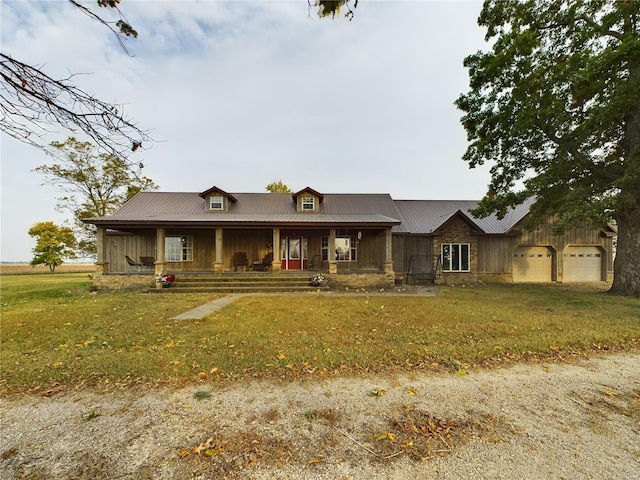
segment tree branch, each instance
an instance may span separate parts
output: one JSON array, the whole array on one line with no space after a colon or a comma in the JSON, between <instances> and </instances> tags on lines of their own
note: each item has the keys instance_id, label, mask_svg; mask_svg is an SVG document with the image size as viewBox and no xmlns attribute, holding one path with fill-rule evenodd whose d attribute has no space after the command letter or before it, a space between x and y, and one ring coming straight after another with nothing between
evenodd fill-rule
<instances>
[{"instance_id":1,"label":"tree branch","mask_svg":"<svg viewBox=\"0 0 640 480\"><path fill-rule=\"evenodd\" d=\"M70 82L72 75L67 78L56 80L45 74L40 69L21 62L4 53L0 53L0 126L4 132L17 139L47 151L49 146L42 137L51 131L51 126L57 124L73 132L82 131L86 134L101 148L111 154L125 159L131 150L135 151L142 143L151 141L148 131L141 130L125 116L123 105L107 103L92 96Z\"/></svg>"},{"instance_id":2,"label":"tree branch","mask_svg":"<svg viewBox=\"0 0 640 480\"><path fill-rule=\"evenodd\" d=\"M118 7L120 0L97 0L100 7L109 7L115 9L120 17L120 20L113 22L108 22L96 14L86 7L80 4L75 0L67 0L73 5L79 9L83 13L93 20L107 27L116 37L121 47L126 54L130 55L125 43L127 37L132 36L137 39L138 34L136 30L133 29ZM113 23L117 29L112 26Z\"/></svg>"},{"instance_id":3,"label":"tree branch","mask_svg":"<svg viewBox=\"0 0 640 480\"><path fill-rule=\"evenodd\" d=\"M602 34L610 36L618 40L623 41L623 34L619 32L612 30L608 29L591 18L585 15L586 14L581 14L575 19L583 21L596 30L602 33Z\"/></svg>"}]
</instances>

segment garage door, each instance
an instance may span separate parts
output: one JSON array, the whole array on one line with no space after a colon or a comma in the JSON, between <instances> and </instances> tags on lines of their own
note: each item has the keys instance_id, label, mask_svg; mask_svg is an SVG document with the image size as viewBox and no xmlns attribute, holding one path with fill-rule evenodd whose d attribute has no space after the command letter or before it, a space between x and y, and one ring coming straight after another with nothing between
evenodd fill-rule
<instances>
[{"instance_id":1,"label":"garage door","mask_svg":"<svg viewBox=\"0 0 640 480\"><path fill-rule=\"evenodd\" d=\"M589 246L574 246L566 248L563 254L563 282L598 282L602 280L602 253L597 247Z\"/></svg>"},{"instance_id":2,"label":"garage door","mask_svg":"<svg viewBox=\"0 0 640 480\"><path fill-rule=\"evenodd\" d=\"M520 247L515 250L512 264L513 272L512 274L514 282L552 282L552 251L546 247Z\"/></svg>"}]
</instances>

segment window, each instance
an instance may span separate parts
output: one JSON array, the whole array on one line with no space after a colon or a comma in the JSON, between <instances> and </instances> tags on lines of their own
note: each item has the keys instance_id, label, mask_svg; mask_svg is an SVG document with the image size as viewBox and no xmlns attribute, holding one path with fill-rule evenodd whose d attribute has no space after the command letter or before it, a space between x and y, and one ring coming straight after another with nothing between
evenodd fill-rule
<instances>
[{"instance_id":1,"label":"window","mask_svg":"<svg viewBox=\"0 0 640 480\"><path fill-rule=\"evenodd\" d=\"M193 260L193 236L167 236L165 239L165 260L170 262L191 261Z\"/></svg>"},{"instance_id":2,"label":"window","mask_svg":"<svg viewBox=\"0 0 640 480\"><path fill-rule=\"evenodd\" d=\"M224 208L224 203L223 196L211 196L210 199L210 209L213 210L223 210Z\"/></svg>"},{"instance_id":3,"label":"window","mask_svg":"<svg viewBox=\"0 0 640 480\"><path fill-rule=\"evenodd\" d=\"M355 261L357 258L357 244L355 236L343 236L341 237L336 237L334 246L335 250L335 261ZM329 236L323 236L321 240L321 253L323 262L329 260Z\"/></svg>"},{"instance_id":4,"label":"window","mask_svg":"<svg viewBox=\"0 0 640 480\"><path fill-rule=\"evenodd\" d=\"M453 272L458 271L462 272L469 271L469 266L470 264L469 259L470 251L469 244L442 244L442 263L443 271L449 271Z\"/></svg>"},{"instance_id":5,"label":"window","mask_svg":"<svg viewBox=\"0 0 640 480\"><path fill-rule=\"evenodd\" d=\"M315 199L312 197L302 197L301 202L302 210L308 210L313 211L315 208Z\"/></svg>"}]
</instances>

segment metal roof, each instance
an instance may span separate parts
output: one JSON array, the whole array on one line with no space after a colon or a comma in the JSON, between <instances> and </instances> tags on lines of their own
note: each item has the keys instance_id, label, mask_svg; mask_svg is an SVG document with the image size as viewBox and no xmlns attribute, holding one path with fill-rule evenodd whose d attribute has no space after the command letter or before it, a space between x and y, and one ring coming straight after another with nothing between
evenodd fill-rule
<instances>
[{"instance_id":1,"label":"metal roof","mask_svg":"<svg viewBox=\"0 0 640 480\"><path fill-rule=\"evenodd\" d=\"M278 225L393 226L393 232L400 234L432 234L457 213L487 234L505 234L527 215L533 199L509 211L502 220L493 215L485 218L476 218L468 212L478 205L478 201L464 200L394 200L387 194L325 194L317 212L298 212L290 193L232 193L237 202L230 204L227 212L208 211L201 194L196 192L140 192L113 214L109 216L86 219L87 223L116 226L123 225L186 224L203 226L232 224L245 226L267 224Z\"/></svg>"},{"instance_id":2,"label":"metal roof","mask_svg":"<svg viewBox=\"0 0 640 480\"><path fill-rule=\"evenodd\" d=\"M392 226L400 224L399 215L389 194L324 194L324 202L320 204L318 212L298 212L290 194L258 193L231 193L237 202L231 204L226 212L207 211L205 203L198 192L140 192L113 214L109 216L86 219L88 223L108 225L129 224L183 223L206 224L259 224L263 223L280 224L319 224Z\"/></svg>"},{"instance_id":3,"label":"metal roof","mask_svg":"<svg viewBox=\"0 0 640 480\"><path fill-rule=\"evenodd\" d=\"M415 234L432 234L451 218L457 214L461 214L487 234L505 234L515 225L526 216L529 211L531 200L509 211L503 219L498 219L495 214L485 218L474 217L469 211L478 206L479 201L463 200L394 200L395 204L402 220L402 224L393 228L394 233Z\"/></svg>"}]
</instances>

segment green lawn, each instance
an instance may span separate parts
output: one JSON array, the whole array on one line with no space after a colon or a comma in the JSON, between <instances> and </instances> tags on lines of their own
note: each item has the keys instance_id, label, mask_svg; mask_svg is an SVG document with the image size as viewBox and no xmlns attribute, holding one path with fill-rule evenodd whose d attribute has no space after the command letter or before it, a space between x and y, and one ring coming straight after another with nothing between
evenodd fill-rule
<instances>
[{"instance_id":1,"label":"green lawn","mask_svg":"<svg viewBox=\"0 0 640 480\"><path fill-rule=\"evenodd\" d=\"M87 274L59 274L51 275L1 275L2 335L0 391L48 388L53 384L127 385L138 382L179 384L204 380L226 380L244 377L286 377L330 375L348 375L361 372L423 369L446 370L462 373L470 368L541 358L556 358L602 350L637 349L640 345L640 299L610 296L600 290L551 286L522 286L440 287L436 297L390 296L247 296L201 321L171 320L175 315L216 298L212 295L179 294L165 295L120 293L114 294L90 294Z\"/></svg>"}]
</instances>

